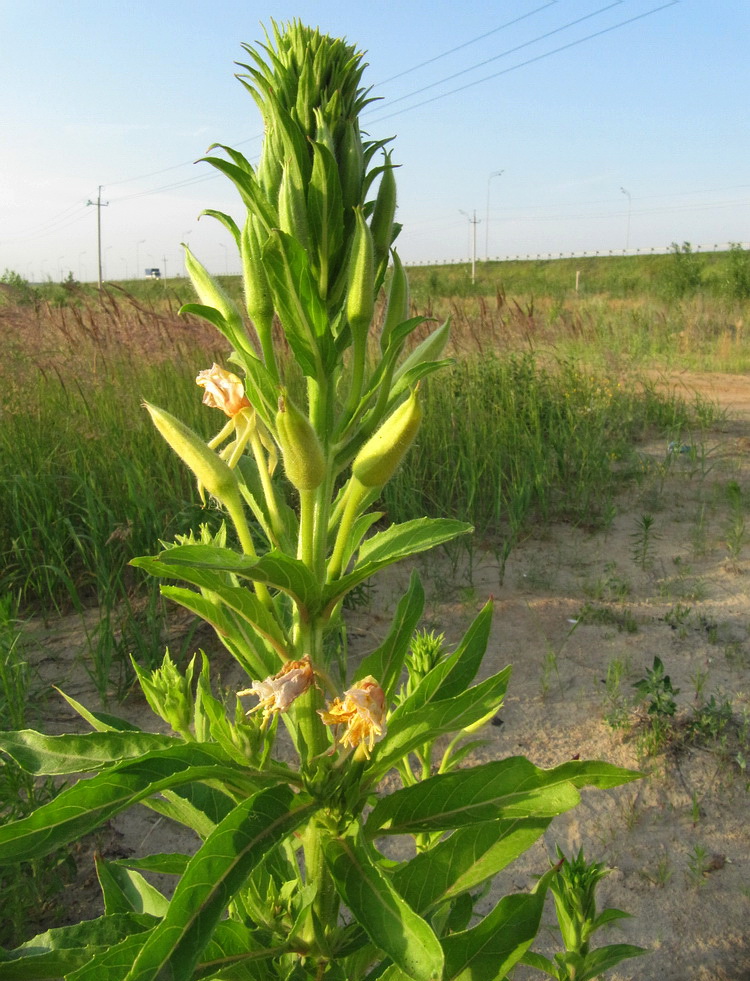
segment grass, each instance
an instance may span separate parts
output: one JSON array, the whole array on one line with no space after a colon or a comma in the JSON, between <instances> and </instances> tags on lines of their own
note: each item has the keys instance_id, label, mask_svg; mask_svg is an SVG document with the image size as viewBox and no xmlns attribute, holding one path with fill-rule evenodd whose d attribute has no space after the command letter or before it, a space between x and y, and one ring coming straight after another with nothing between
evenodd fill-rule
<instances>
[{"instance_id":1,"label":"grass","mask_svg":"<svg viewBox=\"0 0 750 981\"><path fill-rule=\"evenodd\" d=\"M214 359L226 362L212 330L176 313L189 294L185 281L135 281L100 293L72 282L33 288L8 275L0 296L5 357L0 372L0 485L6 505L0 514L0 590L15 595L26 610L82 613L93 604L102 611L99 626L88 635L89 671L102 697L127 689L131 649L147 665L160 660L165 615L154 583L146 583L127 565L131 556L157 550L159 542L221 517L202 508L190 475L154 431L139 404L146 397L174 413L209 439L220 422L201 406L194 374ZM484 295L427 297L427 308L444 306L453 318L454 367L424 384L425 421L416 446L381 502L393 521L425 514L449 514L472 522L505 562L517 542L532 525L564 519L591 528L605 526L614 514L614 498L624 484L643 475L633 444L648 432L678 438L711 421L713 409L704 403L691 404L647 379L605 368L601 350L616 350L612 334L632 335L631 326L601 305L596 332L581 329L580 311L572 318L561 300L512 300L498 292L492 305ZM415 296L436 276L440 285L443 270L416 270ZM223 285L236 294L239 282L228 276Z\"/></svg>"}]
</instances>

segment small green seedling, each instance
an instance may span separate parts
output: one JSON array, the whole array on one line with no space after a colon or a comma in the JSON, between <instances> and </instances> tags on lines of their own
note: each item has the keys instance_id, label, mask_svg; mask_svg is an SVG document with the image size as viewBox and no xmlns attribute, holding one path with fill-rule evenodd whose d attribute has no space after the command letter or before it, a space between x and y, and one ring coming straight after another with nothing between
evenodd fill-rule
<instances>
[{"instance_id":1,"label":"small green seedling","mask_svg":"<svg viewBox=\"0 0 750 981\"><path fill-rule=\"evenodd\" d=\"M629 913L613 908L607 908L597 914L595 893L598 884L611 870L597 862L587 863L581 848L574 859L568 859L557 846L557 874L549 881L560 932L565 951L557 954L553 960L531 951L524 954L523 963L535 968L560 981L591 981L623 960L647 953L646 949L630 944L614 944L591 949L591 938L602 927L617 920L629 917Z\"/></svg>"}]
</instances>

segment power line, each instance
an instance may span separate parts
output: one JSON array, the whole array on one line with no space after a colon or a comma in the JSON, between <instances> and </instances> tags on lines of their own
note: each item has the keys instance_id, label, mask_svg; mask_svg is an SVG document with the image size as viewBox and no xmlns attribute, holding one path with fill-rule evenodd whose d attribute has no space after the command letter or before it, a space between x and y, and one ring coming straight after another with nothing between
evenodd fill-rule
<instances>
[{"instance_id":1,"label":"power line","mask_svg":"<svg viewBox=\"0 0 750 981\"><path fill-rule=\"evenodd\" d=\"M476 64L447 76L395 99L389 100L388 105L393 105L436 87L516 52L564 31L622 4L623 0L615 0L607 5L554 29L539 35L530 40L502 52Z\"/></svg>"},{"instance_id":2,"label":"power line","mask_svg":"<svg viewBox=\"0 0 750 981\"><path fill-rule=\"evenodd\" d=\"M376 84L376 87L382 86L403 77L474 44L492 35L534 15L555 4L558 0L548 0L548 2L533 10L456 46L392 76Z\"/></svg>"},{"instance_id":3,"label":"power line","mask_svg":"<svg viewBox=\"0 0 750 981\"><path fill-rule=\"evenodd\" d=\"M634 22L650 16L660 11L677 4L680 0L670 0L660 6L649 11L637 15L561 46L500 71L468 83L464 85L393 112L387 113L376 118L373 122L378 122L431 103L438 100L465 90L474 86L509 73L574 47L587 41L611 32Z\"/></svg>"}]
</instances>

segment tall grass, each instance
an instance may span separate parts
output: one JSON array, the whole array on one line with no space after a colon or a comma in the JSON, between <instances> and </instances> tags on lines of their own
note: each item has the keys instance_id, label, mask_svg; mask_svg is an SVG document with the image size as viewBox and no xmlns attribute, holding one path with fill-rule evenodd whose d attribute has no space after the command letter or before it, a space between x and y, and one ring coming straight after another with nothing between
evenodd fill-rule
<instances>
[{"instance_id":1,"label":"tall grass","mask_svg":"<svg viewBox=\"0 0 750 981\"><path fill-rule=\"evenodd\" d=\"M655 386L587 371L572 362L542 363L531 354L486 354L458 360L448 375L430 380L424 391L425 419L415 447L386 491L384 501L390 517L399 521L420 514L453 516L473 523L479 535L501 543L501 553L507 556L521 531L557 520L573 521L589 527L601 526L613 518L615 498L627 481L642 473L642 462L637 454L636 441L647 433L661 433L665 439L699 424L699 414L673 393L656 391Z\"/></svg>"},{"instance_id":2,"label":"tall grass","mask_svg":"<svg viewBox=\"0 0 750 981\"><path fill-rule=\"evenodd\" d=\"M127 686L130 650L148 664L161 659L165 615L155 585L143 581L128 565L129 559L221 515L202 507L191 476L151 426L139 403L145 398L168 409L208 439L222 422L202 407L195 372L226 355L212 352L213 337L192 321L181 321L169 304L154 308L107 293L79 306L7 307L0 312L0 337L6 352L0 371L0 592L12 593L26 609L81 613L94 604L100 608L100 622L88 635L90 673L102 697ZM633 441L650 428L669 435L694 423L689 407L674 397L604 369L601 350L612 360L619 344L638 345L655 333L644 320L643 330L613 325L603 309L570 315L563 306L512 301L499 294L492 303L482 297L447 301L454 324L455 367L424 385L425 422L416 447L386 494L385 505L396 521L426 514L451 514L472 522L483 536L496 542L506 558L520 533L532 523L564 519L594 523L608 520L616 491L634 470Z\"/></svg>"}]
</instances>

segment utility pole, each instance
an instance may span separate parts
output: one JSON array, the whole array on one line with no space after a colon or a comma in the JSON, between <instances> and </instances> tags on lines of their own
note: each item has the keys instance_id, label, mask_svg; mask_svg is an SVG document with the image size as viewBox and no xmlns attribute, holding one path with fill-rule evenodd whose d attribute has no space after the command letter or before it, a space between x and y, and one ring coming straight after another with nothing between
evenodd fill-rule
<instances>
[{"instance_id":1,"label":"utility pole","mask_svg":"<svg viewBox=\"0 0 750 981\"><path fill-rule=\"evenodd\" d=\"M109 202L102 202L101 197L102 185L98 185L98 195L96 201L88 200L87 205L92 206L96 206L97 210L97 242L98 264L98 287L100 291L103 285L102 268L101 228L101 208L107 206Z\"/></svg>"},{"instance_id":2,"label":"utility pole","mask_svg":"<svg viewBox=\"0 0 750 981\"><path fill-rule=\"evenodd\" d=\"M481 220L476 217L476 210L474 210L472 216L469 216L466 212L462 211L460 213L465 215L472 226L472 250L471 273L471 281L473 285L475 282L476 259L477 251L477 235L476 226Z\"/></svg>"},{"instance_id":3,"label":"utility pole","mask_svg":"<svg viewBox=\"0 0 750 981\"><path fill-rule=\"evenodd\" d=\"M504 170L499 170L489 174L487 182L486 218L485 239L485 261L489 261L489 235L490 213L490 186L492 178L501 176L504 172Z\"/></svg>"}]
</instances>

